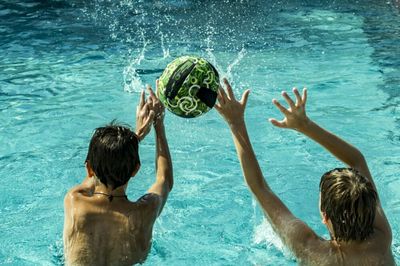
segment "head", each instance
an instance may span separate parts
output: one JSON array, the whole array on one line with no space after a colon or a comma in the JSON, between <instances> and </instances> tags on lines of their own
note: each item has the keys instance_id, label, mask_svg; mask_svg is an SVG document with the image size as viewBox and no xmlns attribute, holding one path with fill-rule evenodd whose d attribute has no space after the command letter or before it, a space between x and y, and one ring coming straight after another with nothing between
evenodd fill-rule
<instances>
[{"instance_id":1,"label":"head","mask_svg":"<svg viewBox=\"0 0 400 266\"><path fill-rule=\"evenodd\" d=\"M377 194L371 181L352 168L336 168L324 174L321 179L320 184L320 209L323 221L328 227L335 240L341 241L360 240L364 240L373 233L373 223L375 218L375 214L377 201Z\"/></svg>"},{"instance_id":2,"label":"head","mask_svg":"<svg viewBox=\"0 0 400 266\"><path fill-rule=\"evenodd\" d=\"M115 189L126 184L131 177L135 175L140 167L140 160L138 152L138 139L135 133L131 131L128 127L116 124L112 121L109 125L97 128L94 133L90 142L89 148L86 160L88 171L92 171L99 181L108 187Z\"/></svg>"}]
</instances>

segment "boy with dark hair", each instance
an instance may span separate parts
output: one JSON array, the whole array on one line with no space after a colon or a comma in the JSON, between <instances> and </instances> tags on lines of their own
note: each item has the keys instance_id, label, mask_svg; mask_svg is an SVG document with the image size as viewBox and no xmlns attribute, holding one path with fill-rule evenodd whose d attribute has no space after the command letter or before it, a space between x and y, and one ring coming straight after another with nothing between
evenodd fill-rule
<instances>
[{"instance_id":1,"label":"boy with dark hair","mask_svg":"<svg viewBox=\"0 0 400 266\"><path fill-rule=\"evenodd\" d=\"M374 183L366 162L360 151L348 143L320 127L306 116L305 107L307 96L306 89L301 97L297 89L293 89L296 99L295 103L286 92L282 93L290 108L283 107L276 99L272 101L285 116L283 120L270 119L271 123L277 127L293 129L304 134L320 144L340 160L351 167L331 170L322 176L320 186L320 210L323 223L327 226L331 236L331 240L324 240L302 221L295 217L285 205L270 188L263 176L250 142L244 119L244 112L250 90L245 91L240 102L236 100L228 80L224 80L227 91L220 89L216 108L229 125L245 179L250 189L258 201L271 225L285 243L292 251L301 265L395 265L391 249L392 233L388 222L381 206Z\"/></svg>"},{"instance_id":2,"label":"boy with dark hair","mask_svg":"<svg viewBox=\"0 0 400 266\"><path fill-rule=\"evenodd\" d=\"M127 127L112 123L108 126L97 128L91 140L85 164L86 166L87 176L81 184L73 188L66 194L64 202L65 210L64 233L64 252L66 265L130 265L143 262L146 258L151 246L152 231L155 220L161 212L173 185L172 165L163 123L164 113L164 108L155 95L150 87L147 88L150 94L147 102L143 91L137 108L136 121L136 134ZM156 142L156 180L145 195L135 202L129 201L125 192L130 178L136 175L140 167L140 162L138 150L140 141L148 134L152 126L155 130Z\"/></svg>"}]
</instances>

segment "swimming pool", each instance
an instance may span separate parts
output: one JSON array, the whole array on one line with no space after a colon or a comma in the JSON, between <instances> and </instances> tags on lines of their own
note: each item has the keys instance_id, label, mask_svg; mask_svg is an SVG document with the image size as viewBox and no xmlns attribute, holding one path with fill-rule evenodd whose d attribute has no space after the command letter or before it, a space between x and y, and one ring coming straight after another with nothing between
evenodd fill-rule
<instances>
[{"instance_id":1,"label":"swimming pool","mask_svg":"<svg viewBox=\"0 0 400 266\"><path fill-rule=\"evenodd\" d=\"M0 219L0 265L62 265L63 197L68 189L82 180L85 174L83 164L93 129L114 119L133 124L138 93L144 83L153 83L170 60L184 54L194 54L206 57L234 84L238 94L248 87L252 89L246 117L252 142L264 173L271 186L297 216L304 220L321 235L327 236L327 232L320 222L318 207L318 185L320 176L327 170L340 165L337 161L315 144L293 132L279 130L268 124L267 118L279 115L270 102L285 88L308 86L309 90L308 114L319 123L353 143L364 152L376 181L383 205L393 230L393 251L398 265L400 261L400 18L396 4L386 1L339 1L279 1L275 3L264 1L191 1L187 0L143 1L50 1L9 1L0 2ZM162 215L155 225L153 247L145 265L297 265L273 233L244 183L229 131L215 110L200 118L187 120L168 114L166 118L166 127L174 165L175 186ZM134 199L143 193L153 180L154 141L150 135L141 146L142 169L128 187L129 198Z\"/></svg>"}]
</instances>

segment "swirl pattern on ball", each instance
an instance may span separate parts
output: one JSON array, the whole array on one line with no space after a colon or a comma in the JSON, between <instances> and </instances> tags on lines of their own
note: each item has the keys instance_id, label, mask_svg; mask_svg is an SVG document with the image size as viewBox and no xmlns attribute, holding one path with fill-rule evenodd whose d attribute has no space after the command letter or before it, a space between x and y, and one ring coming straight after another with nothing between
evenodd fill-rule
<instances>
[{"instance_id":1,"label":"swirl pattern on ball","mask_svg":"<svg viewBox=\"0 0 400 266\"><path fill-rule=\"evenodd\" d=\"M217 71L212 64L203 58L192 56L183 56L174 60L168 65L159 79L158 97L168 110L177 115L182 117L189 118L197 117L211 110L216 101L219 84L219 76Z\"/></svg>"}]
</instances>

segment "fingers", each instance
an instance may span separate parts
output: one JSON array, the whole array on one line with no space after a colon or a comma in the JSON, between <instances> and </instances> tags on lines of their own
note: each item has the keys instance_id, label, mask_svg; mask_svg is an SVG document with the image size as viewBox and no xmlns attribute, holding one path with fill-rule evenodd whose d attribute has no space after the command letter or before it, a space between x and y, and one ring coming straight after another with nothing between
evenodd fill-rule
<instances>
[{"instance_id":1,"label":"fingers","mask_svg":"<svg viewBox=\"0 0 400 266\"><path fill-rule=\"evenodd\" d=\"M153 91L150 85L148 85L146 86L151 98L156 98L156 96Z\"/></svg>"},{"instance_id":2,"label":"fingers","mask_svg":"<svg viewBox=\"0 0 400 266\"><path fill-rule=\"evenodd\" d=\"M245 107L247 103L250 92L249 88L248 90L245 91L242 96L241 100L241 104Z\"/></svg>"},{"instance_id":3,"label":"fingers","mask_svg":"<svg viewBox=\"0 0 400 266\"><path fill-rule=\"evenodd\" d=\"M289 111L284 107L275 99L272 100L273 103L285 116L289 114Z\"/></svg>"},{"instance_id":4,"label":"fingers","mask_svg":"<svg viewBox=\"0 0 400 266\"><path fill-rule=\"evenodd\" d=\"M289 105L292 110L295 108L295 103L293 101L285 91L283 91L282 94L283 97Z\"/></svg>"},{"instance_id":5,"label":"fingers","mask_svg":"<svg viewBox=\"0 0 400 266\"><path fill-rule=\"evenodd\" d=\"M303 92L302 99L303 105L306 105L307 97L307 88L303 88Z\"/></svg>"},{"instance_id":6,"label":"fingers","mask_svg":"<svg viewBox=\"0 0 400 266\"><path fill-rule=\"evenodd\" d=\"M221 105L217 103L217 104L214 105L215 109L220 113L222 110L222 109Z\"/></svg>"},{"instance_id":7,"label":"fingers","mask_svg":"<svg viewBox=\"0 0 400 266\"><path fill-rule=\"evenodd\" d=\"M143 114L148 114L149 110L149 105L151 104L147 101L143 106L141 109L141 112L145 113Z\"/></svg>"},{"instance_id":8,"label":"fingers","mask_svg":"<svg viewBox=\"0 0 400 266\"><path fill-rule=\"evenodd\" d=\"M230 84L226 78L224 78L223 81L226 87L227 92L229 97L229 99L234 100L235 98L232 88Z\"/></svg>"},{"instance_id":9,"label":"fingers","mask_svg":"<svg viewBox=\"0 0 400 266\"><path fill-rule=\"evenodd\" d=\"M269 121L272 124L277 127L282 128L287 128L286 123L283 121L277 121L276 119L270 118Z\"/></svg>"},{"instance_id":10,"label":"fingers","mask_svg":"<svg viewBox=\"0 0 400 266\"><path fill-rule=\"evenodd\" d=\"M225 104L227 97L227 96L223 88L221 87L220 86L218 93L218 99L221 104Z\"/></svg>"},{"instance_id":11,"label":"fingers","mask_svg":"<svg viewBox=\"0 0 400 266\"><path fill-rule=\"evenodd\" d=\"M149 113L147 120L147 123L152 124L155 117L155 113L152 109Z\"/></svg>"},{"instance_id":12,"label":"fingers","mask_svg":"<svg viewBox=\"0 0 400 266\"><path fill-rule=\"evenodd\" d=\"M158 97L159 93L159 79L156 79L156 94Z\"/></svg>"},{"instance_id":13,"label":"fingers","mask_svg":"<svg viewBox=\"0 0 400 266\"><path fill-rule=\"evenodd\" d=\"M296 89L298 88L293 88L293 92L295 95L297 103L297 105L302 105L303 103L303 102L300 95L298 90Z\"/></svg>"},{"instance_id":14,"label":"fingers","mask_svg":"<svg viewBox=\"0 0 400 266\"><path fill-rule=\"evenodd\" d=\"M143 108L143 106L145 103L145 91L143 90L142 89L140 97L139 106L138 104L139 109Z\"/></svg>"}]
</instances>

